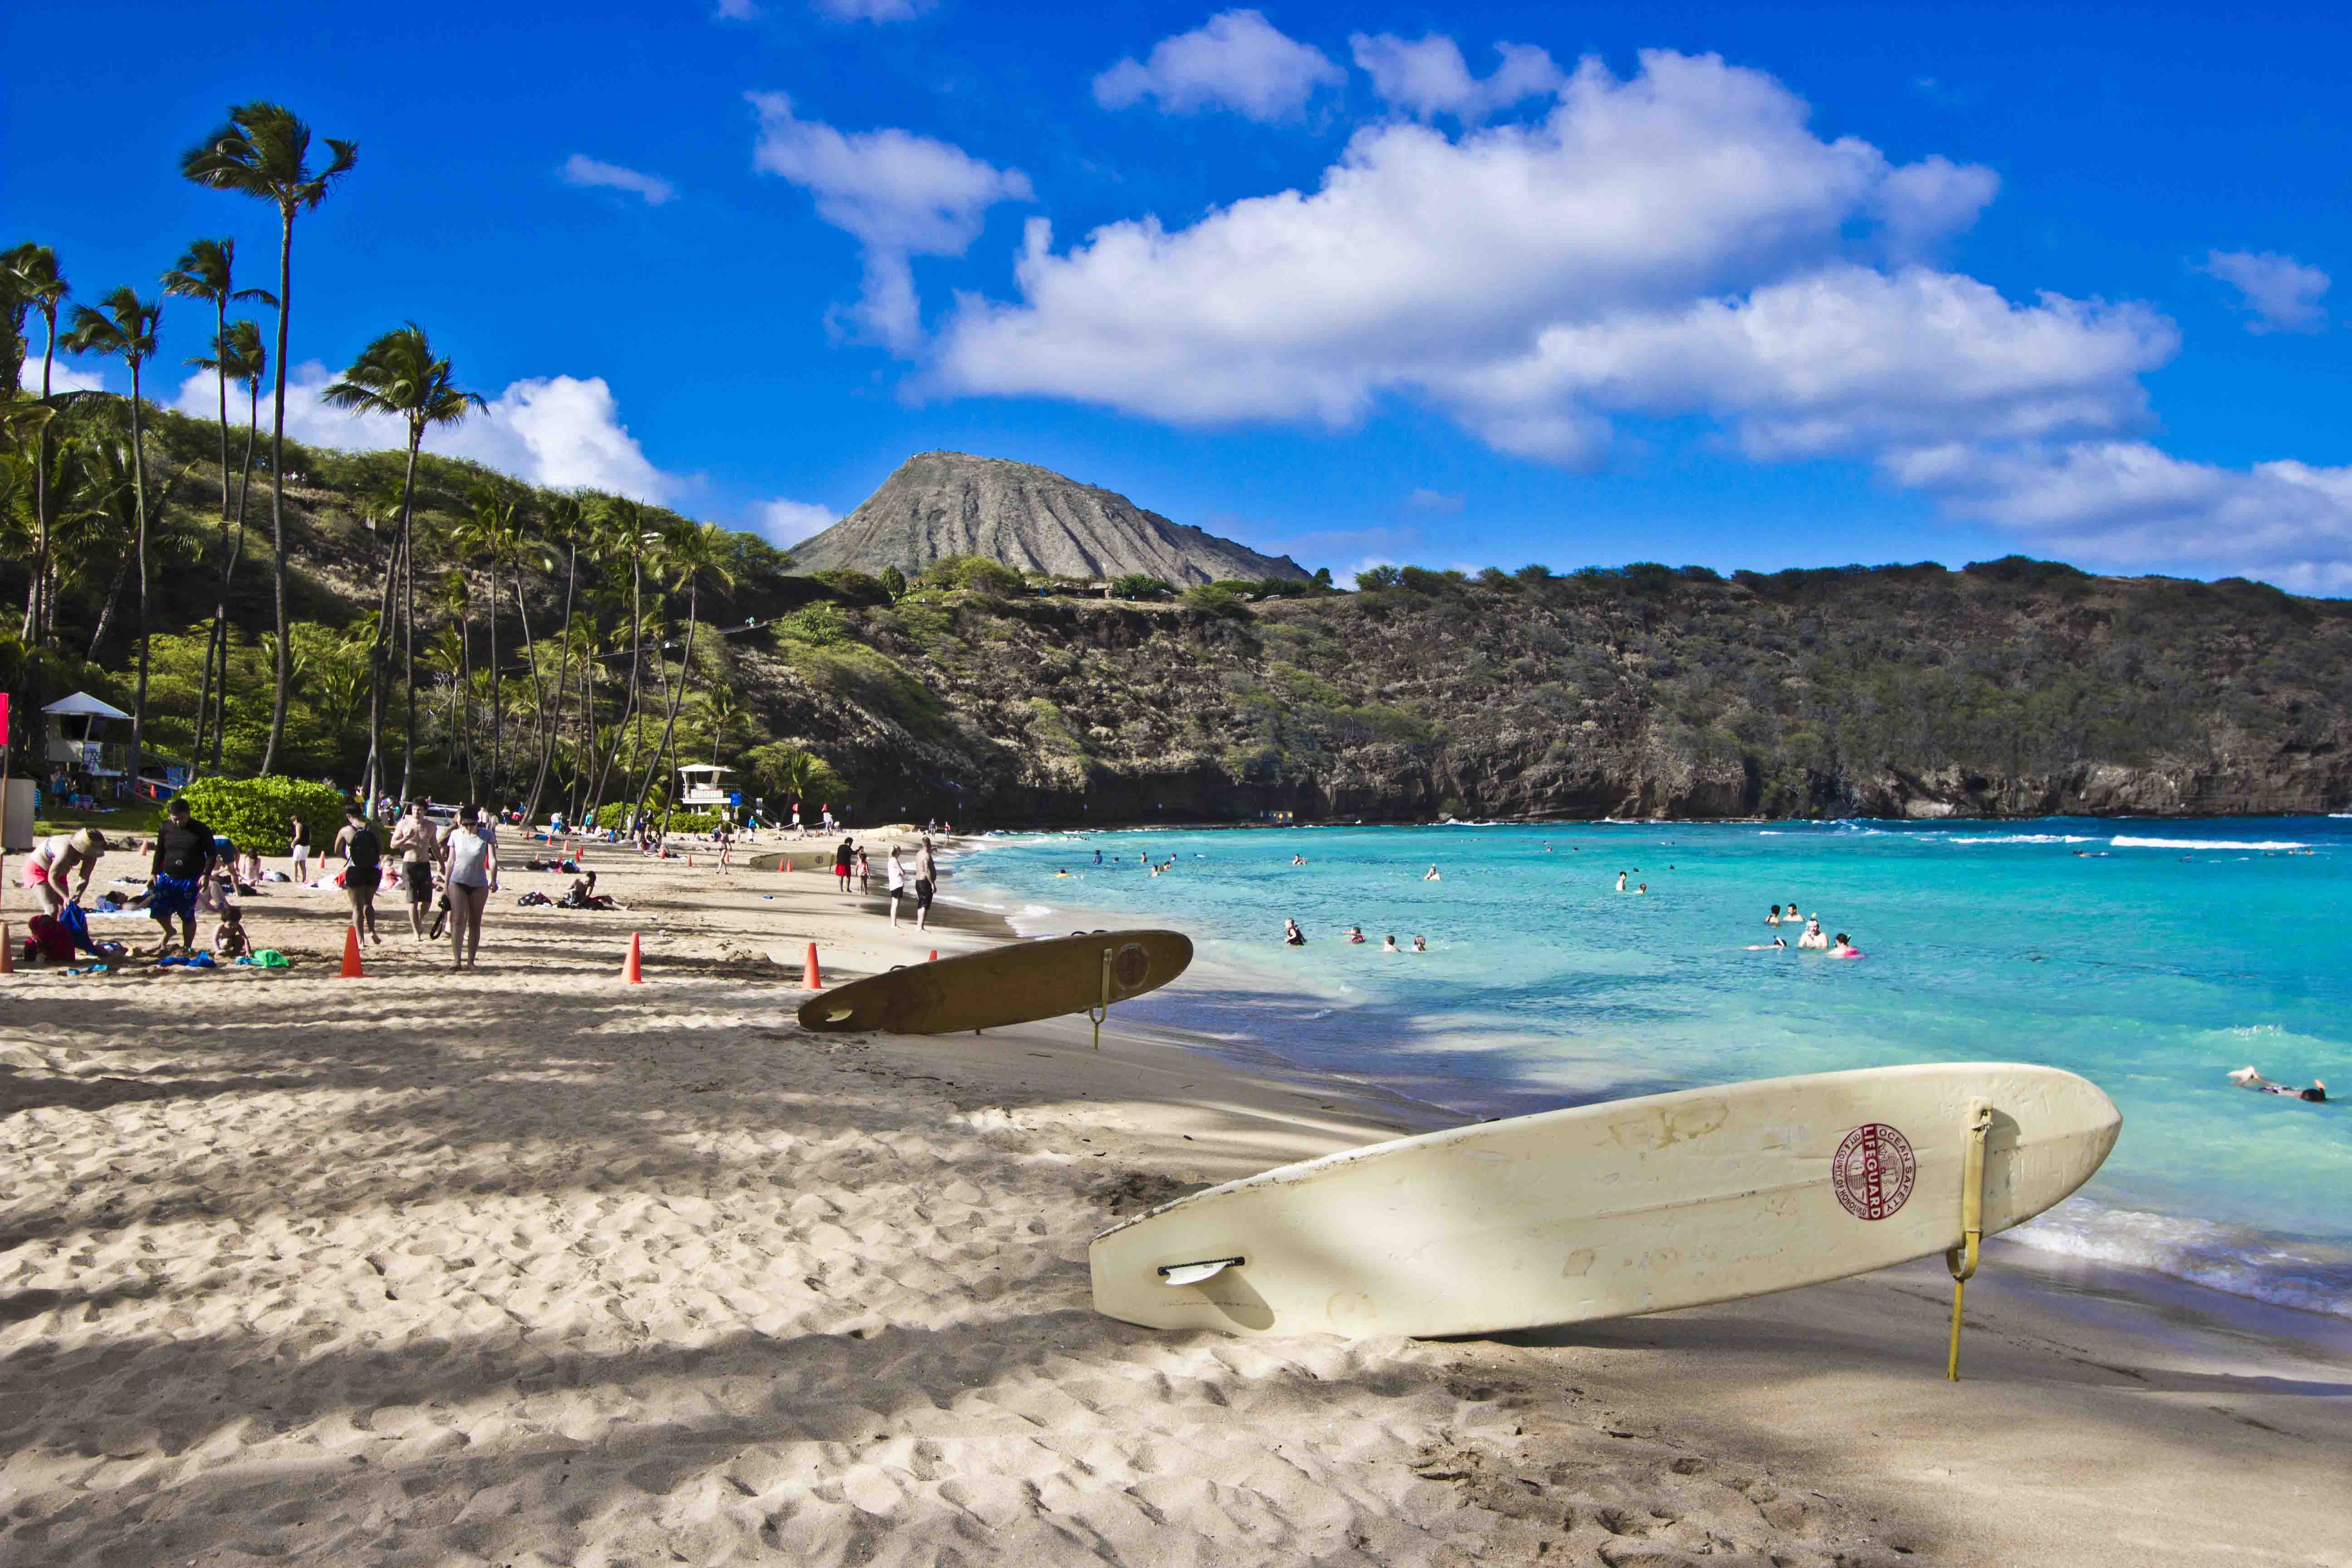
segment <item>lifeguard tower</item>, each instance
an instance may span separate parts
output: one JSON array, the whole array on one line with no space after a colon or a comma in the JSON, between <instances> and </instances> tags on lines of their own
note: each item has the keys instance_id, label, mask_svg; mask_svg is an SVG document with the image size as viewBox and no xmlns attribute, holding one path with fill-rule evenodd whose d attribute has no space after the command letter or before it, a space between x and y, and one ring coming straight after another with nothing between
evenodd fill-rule
<instances>
[{"instance_id":1,"label":"lifeguard tower","mask_svg":"<svg viewBox=\"0 0 2352 1568\"><path fill-rule=\"evenodd\" d=\"M730 810L734 804L730 793L720 784L720 778L731 771L714 764L681 764L678 770L683 788L678 803L688 809L724 811Z\"/></svg>"},{"instance_id":2,"label":"lifeguard tower","mask_svg":"<svg viewBox=\"0 0 2352 1568\"><path fill-rule=\"evenodd\" d=\"M44 757L49 770L49 788L62 805L79 809L92 808L102 798L112 799L125 789L127 745L107 734L104 728L110 722L129 722L132 716L84 692L77 692L41 710L47 721Z\"/></svg>"}]
</instances>

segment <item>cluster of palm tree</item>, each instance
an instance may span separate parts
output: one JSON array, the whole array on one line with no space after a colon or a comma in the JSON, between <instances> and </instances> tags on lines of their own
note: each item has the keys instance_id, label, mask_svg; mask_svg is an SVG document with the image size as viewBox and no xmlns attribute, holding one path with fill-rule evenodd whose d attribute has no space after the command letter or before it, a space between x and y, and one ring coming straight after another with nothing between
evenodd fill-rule
<instances>
[{"instance_id":1,"label":"cluster of palm tree","mask_svg":"<svg viewBox=\"0 0 2352 1568\"><path fill-rule=\"evenodd\" d=\"M332 407L399 419L406 434L404 468L397 492L373 496L362 509L376 552L375 610L307 662L314 694L330 720L353 724L363 700L367 752L358 783L369 799L393 791L393 740L397 739L399 794L417 784L418 744L438 733L440 760L478 798L540 803L553 778L574 815L604 800L616 779L643 812L677 752L681 721L715 746L740 730L741 717L719 674L688 701L697 668L723 668L700 638L699 590L731 582L724 533L614 496L534 496L516 487L478 487L467 516L424 537L416 510L419 458L427 437L485 406L414 321L372 341L322 395ZM53 249L29 242L0 256L4 372L13 384L33 316L42 328L39 387L0 385L0 510L28 520L30 579L22 639L35 648L58 643L57 595L64 567L114 572L90 648L102 640L125 583L132 584L137 652L130 772L138 775L148 724L151 581L163 498L184 474L154 482L143 399L163 303L122 286L93 304L76 303ZM213 608L204 637L190 770L220 767L229 713L232 592L242 560L264 383L272 390L268 449L272 697L259 771L274 772L285 752L289 698L306 658L289 616L286 502L286 403L296 217L320 205L357 163L356 144L327 137L316 159L311 129L282 105L241 104L178 162L182 175L199 185L270 203L279 217L276 289L238 287L233 238L200 238L160 279L163 296L211 307L211 352L188 361L215 380L219 514L207 540L176 540L202 563ZM89 392L58 393L53 374L58 350L121 361L131 383L121 419L89 418ZM552 626L532 626L532 588L551 598L560 575L562 605ZM232 389L244 395L242 453L233 458ZM687 608L681 641L661 615L677 594ZM251 302L272 313L272 342L257 320L231 311ZM476 620L487 620L488 659L476 658ZM522 646L499 649L509 613Z\"/></svg>"}]
</instances>

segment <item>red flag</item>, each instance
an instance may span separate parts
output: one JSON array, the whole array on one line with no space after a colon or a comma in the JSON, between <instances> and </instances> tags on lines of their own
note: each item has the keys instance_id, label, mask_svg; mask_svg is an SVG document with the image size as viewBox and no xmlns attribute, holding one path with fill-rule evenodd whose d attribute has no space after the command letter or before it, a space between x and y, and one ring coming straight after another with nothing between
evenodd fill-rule
<instances>
[{"instance_id":1,"label":"red flag","mask_svg":"<svg viewBox=\"0 0 2352 1568\"><path fill-rule=\"evenodd\" d=\"M0 691L0 750L5 750L8 742L9 696L5 693Z\"/></svg>"}]
</instances>

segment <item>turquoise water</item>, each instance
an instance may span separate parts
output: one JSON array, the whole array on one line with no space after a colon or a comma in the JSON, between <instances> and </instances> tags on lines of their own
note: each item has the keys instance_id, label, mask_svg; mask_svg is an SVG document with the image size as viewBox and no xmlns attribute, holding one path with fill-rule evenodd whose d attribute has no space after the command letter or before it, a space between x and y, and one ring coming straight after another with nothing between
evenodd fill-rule
<instances>
[{"instance_id":1,"label":"turquoise water","mask_svg":"<svg viewBox=\"0 0 2352 1568\"><path fill-rule=\"evenodd\" d=\"M1931 1059L2011 1059L2054 1064L2088 1076L2113 1095L2126 1119L2119 1148L2084 1194L2017 1235L2031 1246L2161 1272L2278 1304L2352 1318L2352 822L2330 817L2156 823L2052 819L2025 824L1471 825L1003 836L961 868L960 897L1003 908L1032 934L1069 929L1088 910L1185 931L1200 952L1192 976L1129 1006L1135 1016L1245 1043L1305 1068L1370 1079L1463 1113L1496 1115L1745 1079ZM1793 901L1866 952L1861 963L1746 947L1770 940L1766 906ZM2343 1100L2315 1106L2234 1089L2223 1075L2251 1063L2278 1080L2329 1079ZM1381 941L1426 935L1427 954L1384 955ZM1283 946L1284 917L1298 921L1309 944ZM1647 896L1614 892L1620 869ZM1177 864L1152 878L1137 857Z\"/></svg>"}]
</instances>

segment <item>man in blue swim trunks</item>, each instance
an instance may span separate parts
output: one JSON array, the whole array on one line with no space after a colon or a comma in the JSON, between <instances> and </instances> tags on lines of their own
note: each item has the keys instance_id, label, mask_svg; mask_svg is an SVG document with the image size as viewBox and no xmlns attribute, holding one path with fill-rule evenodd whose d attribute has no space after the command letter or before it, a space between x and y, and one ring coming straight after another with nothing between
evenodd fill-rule
<instances>
[{"instance_id":1,"label":"man in blue swim trunks","mask_svg":"<svg viewBox=\"0 0 2352 1568\"><path fill-rule=\"evenodd\" d=\"M185 931L182 943L189 952L196 951L195 910L200 888L216 860L214 829L194 818L185 799L176 798L170 803L164 822L158 834L151 867L151 915L164 930L159 955L168 952L174 944L173 921L176 917Z\"/></svg>"}]
</instances>

